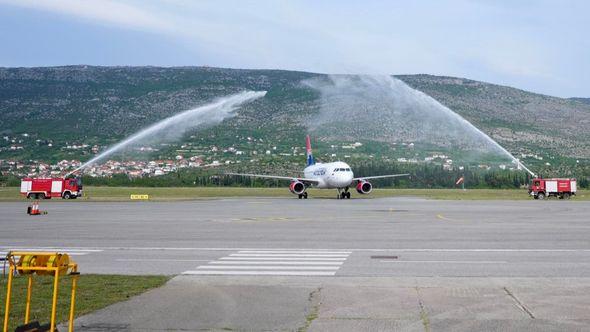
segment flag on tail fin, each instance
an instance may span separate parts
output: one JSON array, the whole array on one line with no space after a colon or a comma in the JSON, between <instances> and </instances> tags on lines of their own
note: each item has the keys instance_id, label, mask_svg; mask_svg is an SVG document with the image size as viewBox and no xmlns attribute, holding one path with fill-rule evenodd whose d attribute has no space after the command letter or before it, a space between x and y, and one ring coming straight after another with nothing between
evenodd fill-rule
<instances>
[{"instance_id":1,"label":"flag on tail fin","mask_svg":"<svg viewBox=\"0 0 590 332\"><path fill-rule=\"evenodd\" d=\"M308 134L306 137L306 152L307 158L306 165L308 166L316 164L313 156L311 146L310 137Z\"/></svg>"},{"instance_id":2,"label":"flag on tail fin","mask_svg":"<svg viewBox=\"0 0 590 332\"><path fill-rule=\"evenodd\" d=\"M455 184L458 185L464 182L464 178L463 176L461 177L457 180Z\"/></svg>"}]
</instances>

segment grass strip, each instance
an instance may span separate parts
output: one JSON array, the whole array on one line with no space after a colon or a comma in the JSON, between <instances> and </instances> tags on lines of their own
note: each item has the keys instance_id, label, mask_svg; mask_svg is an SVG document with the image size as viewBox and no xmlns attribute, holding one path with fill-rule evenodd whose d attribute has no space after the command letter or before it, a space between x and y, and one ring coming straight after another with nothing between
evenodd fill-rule
<instances>
[{"instance_id":1,"label":"grass strip","mask_svg":"<svg viewBox=\"0 0 590 332\"><path fill-rule=\"evenodd\" d=\"M84 188L84 196L74 201L130 201L130 194L148 194L151 200L160 201L171 201L231 197L297 197L289 192L288 188L213 187L98 187L88 186ZM466 190L456 189L400 189L390 188L382 189L376 188L371 194L367 195L356 194L356 190L352 189L354 198L394 197L407 196L433 199L454 200L532 200L525 189L470 189ZM19 195L19 187L1 187L0 192L0 201L12 201L27 200ZM336 190L321 190L312 188L308 190L310 197L315 198L336 198ZM579 190L573 200L590 200L590 190ZM62 201L64 200L52 198L52 201Z\"/></svg>"},{"instance_id":2,"label":"grass strip","mask_svg":"<svg viewBox=\"0 0 590 332\"><path fill-rule=\"evenodd\" d=\"M124 300L153 288L163 285L170 278L165 276L136 276L83 274L79 276L76 298L76 308L75 313L76 317L86 314ZM53 277L45 276L34 276L31 306L31 321L38 321L42 324L50 322L52 297L53 293ZM23 324L25 309L27 281L27 277L23 276L13 277L9 330L13 332L17 325ZM69 318L71 283L71 276L60 277L57 316L57 322L66 322ZM0 291L1 319L4 323L6 292L8 277L0 277Z\"/></svg>"}]
</instances>

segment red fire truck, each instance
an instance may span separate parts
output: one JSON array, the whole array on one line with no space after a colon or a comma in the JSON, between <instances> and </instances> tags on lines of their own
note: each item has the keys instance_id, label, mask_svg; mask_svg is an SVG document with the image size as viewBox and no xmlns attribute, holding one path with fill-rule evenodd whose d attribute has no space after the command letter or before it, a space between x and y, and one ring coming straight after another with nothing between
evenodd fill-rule
<instances>
[{"instance_id":1,"label":"red fire truck","mask_svg":"<svg viewBox=\"0 0 590 332\"><path fill-rule=\"evenodd\" d=\"M52 197L60 197L64 199L74 199L82 195L82 183L80 178L25 178L21 180L21 185L20 194L28 198L39 199L49 199Z\"/></svg>"},{"instance_id":2,"label":"red fire truck","mask_svg":"<svg viewBox=\"0 0 590 332\"><path fill-rule=\"evenodd\" d=\"M554 178L548 179L534 178L531 182L528 189L530 195L537 199L544 199L550 197L557 197L560 199L568 199L576 194L577 188L577 184L576 179L562 178Z\"/></svg>"}]
</instances>

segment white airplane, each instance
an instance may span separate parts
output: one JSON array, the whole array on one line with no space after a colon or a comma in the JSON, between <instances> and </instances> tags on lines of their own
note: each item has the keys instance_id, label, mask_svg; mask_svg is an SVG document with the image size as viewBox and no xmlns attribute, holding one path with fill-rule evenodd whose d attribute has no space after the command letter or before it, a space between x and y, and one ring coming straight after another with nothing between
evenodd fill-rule
<instances>
[{"instance_id":1,"label":"white airplane","mask_svg":"<svg viewBox=\"0 0 590 332\"><path fill-rule=\"evenodd\" d=\"M372 190L372 184L367 180L374 179L407 176L410 174L400 174L384 175L364 177L354 177L351 167L346 163L341 161L326 163L316 163L312 154L310 139L309 134L306 138L307 164L303 172L304 177L295 177L255 174L225 173L228 175L242 176L283 180L290 180L289 190L300 198L308 199L307 188L314 187L321 189L338 189L337 199L343 199L345 198L350 199L351 195L348 189L356 182L354 185L359 194L369 194Z\"/></svg>"}]
</instances>

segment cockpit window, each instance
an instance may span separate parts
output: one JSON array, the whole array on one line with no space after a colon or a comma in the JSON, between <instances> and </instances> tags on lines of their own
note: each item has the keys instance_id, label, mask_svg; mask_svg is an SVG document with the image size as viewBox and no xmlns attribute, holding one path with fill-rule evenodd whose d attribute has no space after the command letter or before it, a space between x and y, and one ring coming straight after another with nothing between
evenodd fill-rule
<instances>
[{"instance_id":1,"label":"cockpit window","mask_svg":"<svg viewBox=\"0 0 590 332\"><path fill-rule=\"evenodd\" d=\"M350 168L346 168L346 171L349 172L352 170Z\"/></svg>"}]
</instances>

